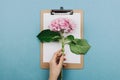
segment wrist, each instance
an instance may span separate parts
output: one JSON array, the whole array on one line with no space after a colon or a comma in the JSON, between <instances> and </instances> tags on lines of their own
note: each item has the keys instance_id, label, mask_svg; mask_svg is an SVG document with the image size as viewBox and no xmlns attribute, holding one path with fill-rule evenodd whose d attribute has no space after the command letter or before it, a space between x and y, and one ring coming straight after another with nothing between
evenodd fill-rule
<instances>
[{"instance_id":1,"label":"wrist","mask_svg":"<svg viewBox=\"0 0 120 80\"><path fill-rule=\"evenodd\" d=\"M57 78L53 76L51 76L50 75L49 80L57 80Z\"/></svg>"},{"instance_id":2,"label":"wrist","mask_svg":"<svg viewBox=\"0 0 120 80\"><path fill-rule=\"evenodd\" d=\"M49 76L49 80L57 80L58 77L55 72L50 70Z\"/></svg>"}]
</instances>

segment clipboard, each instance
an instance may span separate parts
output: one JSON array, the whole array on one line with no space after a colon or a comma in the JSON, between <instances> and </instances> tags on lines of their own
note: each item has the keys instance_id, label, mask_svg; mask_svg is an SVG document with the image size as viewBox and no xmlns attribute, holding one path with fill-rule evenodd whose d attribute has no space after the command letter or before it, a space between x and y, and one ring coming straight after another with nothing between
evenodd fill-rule
<instances>
[{"instance_id":1,"label":"clipboard","mask_svg":"<svg viewBox=\"0 0 120 80\"><path fill-rule=\"evenodd\" d=\"M58 15L62 15L60 16L69 15L79 14L82 16L77 18L80 19L80 24L81 22L80 27L81 25L79 32L80 30L80 33L79 38L83 39L83 11L81 10L64 10L62 6L60 9L48 10L41 10L40 15L40 31L44 30L45 24L44 25L45 22L44 17L45 19L45 14L55 15L53 16ZM47 62L44 61L44 58L45 54L44 56L45 48L44 50L45 46L46 45L43 45L47 43L40 43L40 67L44 69L48 69L49 67L49 61ZM80 63L67 63L66 62L67 66L63 68L65 69L82 69L83 67L84 60L84 56L82 55L76 55L79 57L80 61ZM49 48L47 49L46 47L47 51ZM51 56L53 56L52 54Z\"/></svg>"}]
</instances>

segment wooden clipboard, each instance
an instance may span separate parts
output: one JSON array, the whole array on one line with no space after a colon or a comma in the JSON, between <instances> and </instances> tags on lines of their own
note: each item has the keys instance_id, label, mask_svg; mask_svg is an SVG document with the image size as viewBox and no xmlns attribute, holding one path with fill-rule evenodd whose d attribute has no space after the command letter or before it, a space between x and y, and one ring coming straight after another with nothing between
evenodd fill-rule
<instances>
[{"instance_id":1,"label":"wooden clipboard","mask_svg":"<svg viewBox=\"0 0 120 80\"><path fill-rule=\"evenodd\" d=\"M84 56L82 55L77 55L81 57L80 58L81 63L67 63L66 62L67 66L63 68L68 69L82 69L83 67L84 60ZM44 55L43 50L43 44L45 43L40 43L40 67L44 69L48 69L49 67L49 63L47 62L43 62L43 53ZM44 17L44 14L47 13L51 13L51 10L42 10L40 13L40 29L42 32L44 25L43 27L43 23L44 19L43 21ZM81 28L80 33L81 33L80 37L83 38L83 11L81 10L73 10L73 13L80 13L81 15L81 19L80 17L81 21Z\"/></svg>"}]
</instances>

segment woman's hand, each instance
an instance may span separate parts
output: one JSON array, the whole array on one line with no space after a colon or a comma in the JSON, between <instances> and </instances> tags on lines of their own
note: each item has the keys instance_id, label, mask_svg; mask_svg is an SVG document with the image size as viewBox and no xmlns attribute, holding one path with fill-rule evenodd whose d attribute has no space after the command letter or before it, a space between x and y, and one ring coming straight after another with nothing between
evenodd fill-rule
<instances>
[{"instance_id":1,"label":"woman's hand","mask_svg":"<svg viewBox=\"0 0 120 80\"><path fill-rule=\"evenodd\" d=\"M49 76L49 80L57 80L58 77L61 71L62 67L62 66L66 66L66 64L63 64L64 59L65 60L64 56L66 55L62 55L62 51L61 50L57 50L59 51L55 52L51 60L50 61L49 66L50 64L50 71Z\"/></svg>"}]
</instances>

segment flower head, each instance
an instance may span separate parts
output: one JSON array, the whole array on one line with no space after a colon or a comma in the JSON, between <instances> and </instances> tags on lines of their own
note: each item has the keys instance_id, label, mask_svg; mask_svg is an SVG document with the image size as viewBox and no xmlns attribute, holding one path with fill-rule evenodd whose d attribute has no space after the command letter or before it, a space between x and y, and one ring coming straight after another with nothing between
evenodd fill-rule
<instances>
[{"instance_id":1,"label":"flower head","mask_svg":"<svg viewBox=\"0 0 120 80\"><path fill-rule=\"evenodd\" d=\"M55 19L50 23L49 27L51 31L62 31L66 33L73 31L75 27L75 23L70 19L66 18L58 18L56 19Z\"/></svg>"}]
</instances>

